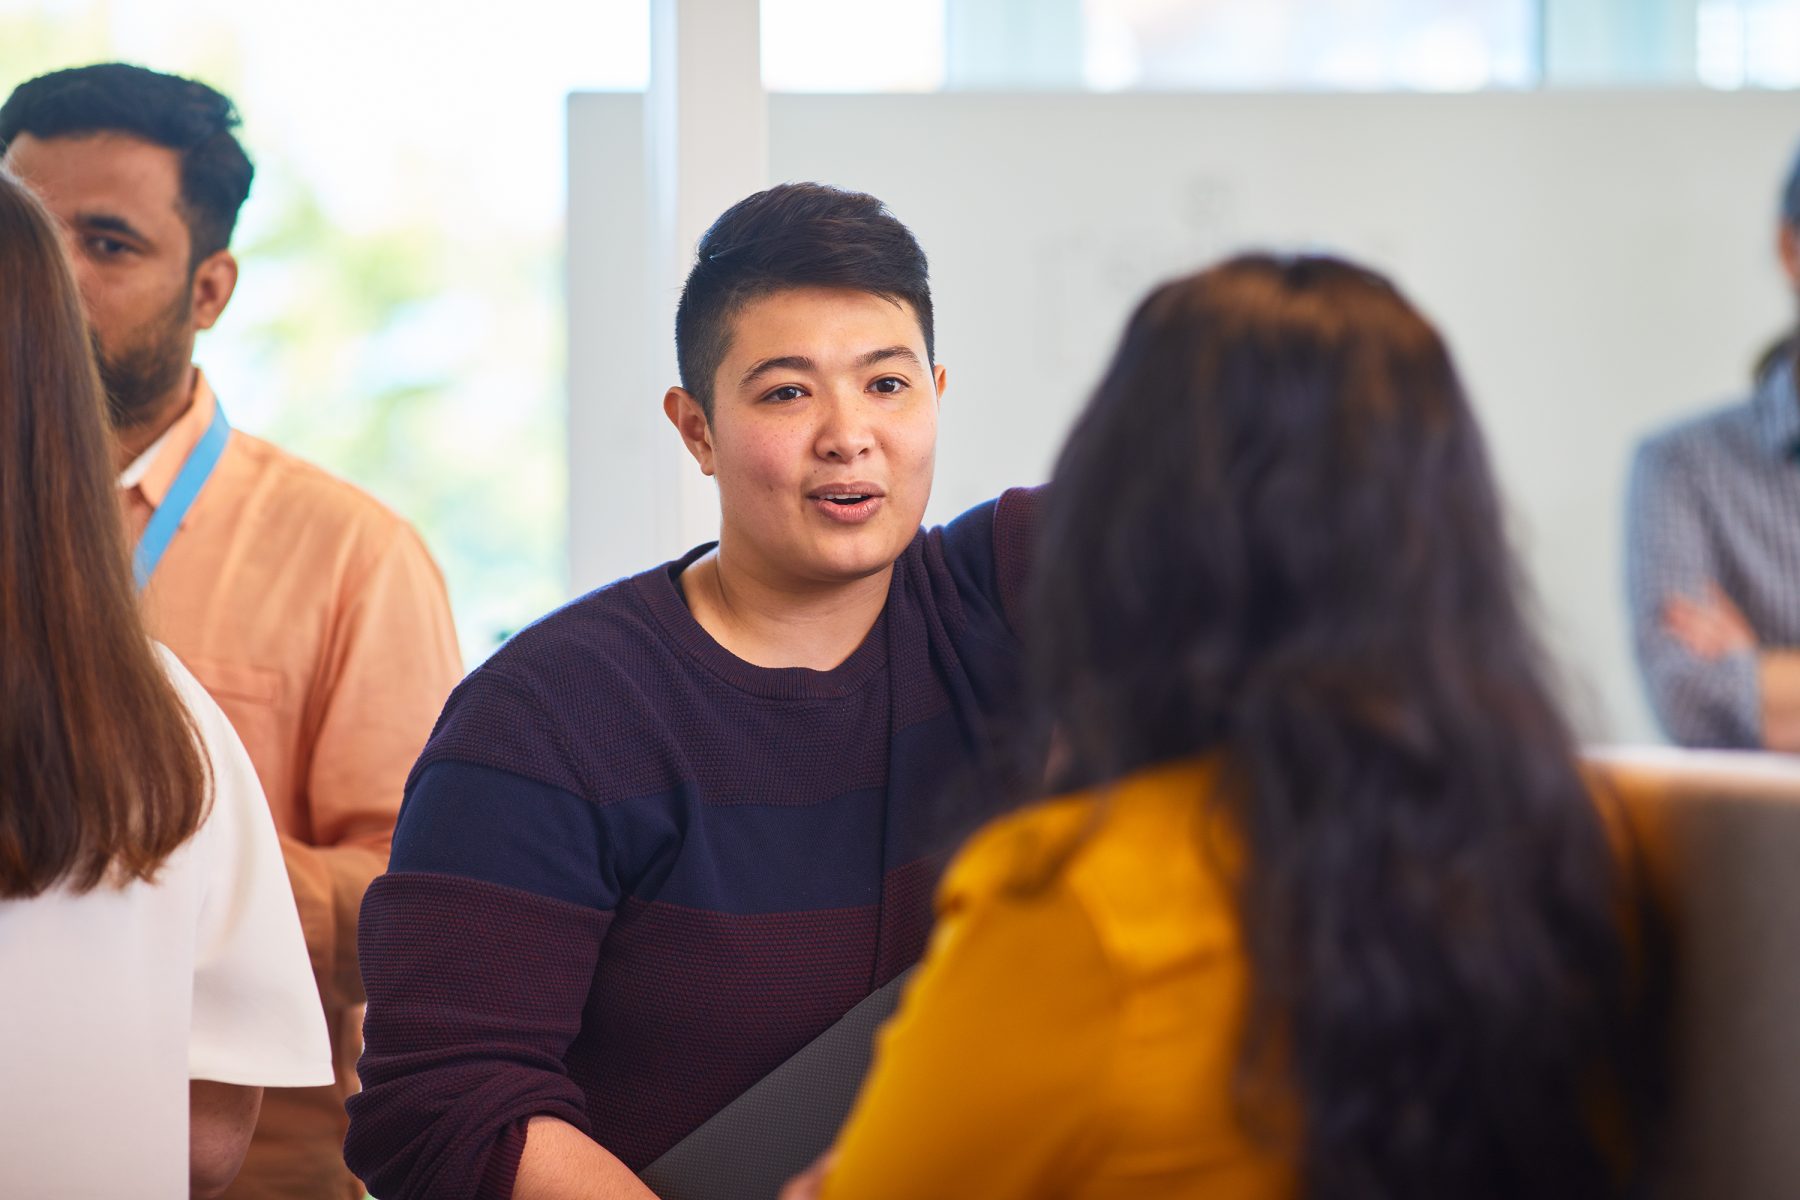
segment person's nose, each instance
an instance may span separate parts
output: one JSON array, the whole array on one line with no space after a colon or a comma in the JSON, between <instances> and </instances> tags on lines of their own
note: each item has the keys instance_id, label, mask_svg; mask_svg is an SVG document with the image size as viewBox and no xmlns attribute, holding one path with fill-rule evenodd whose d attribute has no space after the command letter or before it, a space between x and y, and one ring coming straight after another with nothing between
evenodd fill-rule
<instances>
[{"instance_id":1,"label":"person's nose","mask_svg":"<svg viewBox=\"0 0 1800 1200\"><path fill-rule=\"evenodd\" d=\"M871 452L876 442L868 408L860 394L846 395L834 392L826 398L815 448L819 457L828 461L846 463L855 462Z\"/></svg>"}]
</instances>

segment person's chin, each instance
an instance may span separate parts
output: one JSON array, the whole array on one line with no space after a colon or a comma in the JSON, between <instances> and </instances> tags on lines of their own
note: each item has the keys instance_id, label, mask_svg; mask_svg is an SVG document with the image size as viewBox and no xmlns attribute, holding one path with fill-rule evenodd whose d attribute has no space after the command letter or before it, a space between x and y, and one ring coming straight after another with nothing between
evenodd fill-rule
<instances>
[{"instance_id":1,"label":"person's chin","mask_svg":"<svg viewBox=\"0 0 1800 1200\"><path fill-rule=\"evenodd\" d=\"M876 530L868 530L864 536L837 539L838 544L816 548L815 571L819 577L848 583L869 577L890 567L905 549L905 544Z\"/></svg>"},{"instance_id":2,"label":"person's chin","mask_svg":"<svg viewBox=\"0 0 1800 1200\"><path fill-rule=\"evenodd\" d=\"M142 398L138 397L124 398L108 393L106 398L108 414L112 428L121 434L136 430L152 424L161 413L161 408L153 398Z\"/></svg>"}]
</instances>

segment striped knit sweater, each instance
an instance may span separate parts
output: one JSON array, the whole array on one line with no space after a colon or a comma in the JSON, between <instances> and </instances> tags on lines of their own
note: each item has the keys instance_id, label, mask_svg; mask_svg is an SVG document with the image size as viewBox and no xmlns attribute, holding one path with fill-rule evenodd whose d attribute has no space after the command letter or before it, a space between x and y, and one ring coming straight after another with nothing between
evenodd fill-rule
<instances>
[{"instance_id":1,"label":"striped knit sweater","mask_svg":"<svg viewBox=\"0 0 1800 1200\"><path fill-rule=\"evenodd\" d=\"M991 813L950 799L1015 683L1018 653L1011 620L1029 551L1038 494L1016 490L914 539L897 563L885 609L862 646L833 671L755 668L724 651L696 623L679 592L678 574L703 551L589 594L522 632L454 692L409 780L388 870L367 892L360 921L360 958L368 997L361 1093L351 1099L346 1161L379 1197L510 1197L529 1117L559 1116L640 1170L923 953L935 878L957 834Z\"/></svg>"}]
</instances>

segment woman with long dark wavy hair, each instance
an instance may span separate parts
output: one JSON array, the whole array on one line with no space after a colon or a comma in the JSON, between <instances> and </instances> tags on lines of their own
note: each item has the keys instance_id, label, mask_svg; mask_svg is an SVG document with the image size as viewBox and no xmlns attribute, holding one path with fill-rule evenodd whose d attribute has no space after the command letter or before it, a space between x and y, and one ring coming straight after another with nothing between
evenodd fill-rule
<instances>
[{"instance_id":1,"label":"woman with long dark wavy hair","mask_svg":"<svg viewBox=\"0 0 1800 1200\"><path fill-rule=\"evenodd\" d=\"M173 656L151 643L138 612L110 460L104 401L77 289L49 215L0 167L0 1080L0 1195L169 1197L217 1194L232 1180L249 1139L263 1085L326 1083L331 1079L324 1025L274 829L253 769L223 714Z\"/></svg>"},{"instance_id":2,"label":"woman with long dark wavy hair","mask_svg":"<svg viewBox=\"0 0 1800 1200\"><path fill-rule=\"evenodd\" d=\"M1386 279L1331 258L1247 256L1156 289L1142 304L1057 464L1028 619L1028 763L1049 763L1048 799L988 828L965 849L942 886L940 929L841 1139L835 1160L789 1188L792 1196L1308 1197L1312 1200L1591 1200L1624 1194L1631 1174L1633 941L1622 920L1628 888L1527 619L1482 438L1443 340Z\"/></svg>"}]
</instances>

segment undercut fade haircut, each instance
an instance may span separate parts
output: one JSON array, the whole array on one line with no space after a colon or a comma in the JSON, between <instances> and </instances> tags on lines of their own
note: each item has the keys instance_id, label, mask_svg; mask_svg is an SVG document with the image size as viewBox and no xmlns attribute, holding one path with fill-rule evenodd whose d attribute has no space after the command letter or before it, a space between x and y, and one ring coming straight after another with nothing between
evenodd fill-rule
<instances>
[{"instance_id":1,"label":"undercut fade haircut","mask_svg":"<svg viewBox=\"0 0 1800 1200\"><path fill-rule=\"evenodd\" d=\"M122 63L106 63L55 71L19 85L0 109L0 155L22 133L41 139L111 133L130 135L177 152L180 158L182 217L190 232L192 266L229 245L239 211L249 192L255 169L233 132L242 122L231 99L198 81Z\"/></svg>"},{"instance_id":2,"label":"undercut fade haircut","mask_svg":"<svg viewBox=\"0 0 1800 1200\"><path fill-rule=\"evenodd\" d=\"M709 421L713 413L713 379L730 346L732 318L749 302L779 291L809 287L846 288L909 304L923 331L928 364L935 360L933 318L926 256L914 236L876 197L817 183L787 183L759 192L733 205L702 235L677 308L675 333L681 385L698 400Z\"/></svg>"}]
</instances>

